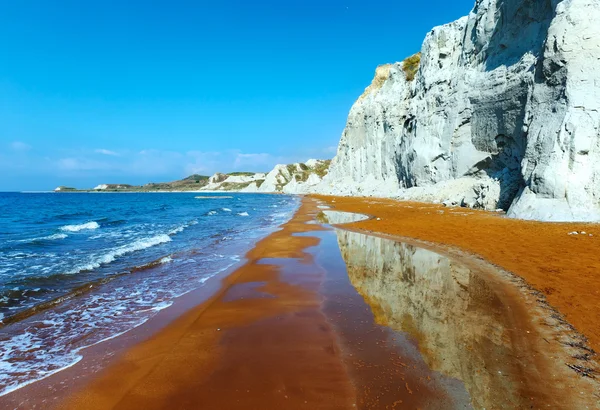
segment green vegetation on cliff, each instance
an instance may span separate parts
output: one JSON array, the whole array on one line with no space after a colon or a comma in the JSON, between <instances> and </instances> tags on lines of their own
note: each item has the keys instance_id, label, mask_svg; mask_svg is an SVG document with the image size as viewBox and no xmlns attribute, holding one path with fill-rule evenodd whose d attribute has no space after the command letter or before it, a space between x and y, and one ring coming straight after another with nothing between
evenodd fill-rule
<instances>
[{"instance_id":1,"label":"green vegetation on cliff","mask_svg":"<svg viewBox=\"0 0 600 410\"><path fill-rule=\"evenodd\" d=\"M221 185L221 190L232 191L238 191L248 187L248 186L254 182L255 181L250 181L252 182L237 183L227 182L223 182Z\"/></svg>"},{"instance_id":2,"label":"green vegetation on cliff","mask_svg":"<svg viewBox=\"0 0 600 410\"><path fill-rule=\"evenodd\" d=\"M252 176L256 174L252 172L251 172L232 172L225 175L232 176Z\"/></svg>"},{"instance_id":3,"label":"green vegetation on cliff","mask_svg":"<svg viewBox=\"0 0 600 410\"><path fill-rule=\"evenodd\" d=\"M407 58L403 61L402 66L407 81L413 81L420 66L421 58L421 53L419 52Z\"/></svg>"}]
</instances>

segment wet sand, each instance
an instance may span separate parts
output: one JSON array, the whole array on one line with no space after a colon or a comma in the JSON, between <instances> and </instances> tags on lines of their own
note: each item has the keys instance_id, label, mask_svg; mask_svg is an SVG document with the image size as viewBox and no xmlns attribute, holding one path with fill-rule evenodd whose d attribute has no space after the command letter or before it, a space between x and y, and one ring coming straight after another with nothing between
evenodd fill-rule
<instances>
[{"instance_id":1,"label":"wet sand","mask_svg":"<svg viewBox=\"0 0 600 410\"><path fill-rule=\"evenodd\" d=\"M11 404L34 391L38 396L22 408L42 407L68 409L185 409L196 408L219 409L384 409L388 408L457 409L486 404L488 408L587 408L593 408L595 385L585 382L562 362L569 354L551 338L559 336L554 328L539 326L545 311L539 311L535 297L523 297L519 288L495 272L494 267L468 255L453 255L459 262L388 239L378 239L313 223L321 211L315 198L305 198L297 214L279 231L262 240L247 255L247 263L223 279L221 286L204 302L121 351L103 369L67 387L55 406L44 406L47 396L53 396L52 384L60 383L58 376L17 391L11 399ZM350 226L366 228L362 225L383 221L365 221ZM351 205L335 199L340 209ZM77 374L81 369L77 365L67 371ZM439 287L437 294L428 296L428 292ZM436 271L442 265L449 269Z\"/></svg>"},{"instance_id":2,"label":"wet sand","mask_svg":"<svg viewBox=\"0 0 600 410\"><path fill-rule=\"evenodd\" d=\"M369 309L350 285L343 291L333 293L342 299L336 311L319 290L327 279L326 271L308 250L321 242L319 225L308 224L319 212L314 201L308 199L290 222L261 242L247 255L248 263L225 279L222 288L213 298L174 322L155 336L131 348L115 363L88 384L61 403L58 408L114 409L209 408L246 408L250 409L307 408L337 409L390 407L403 403L414 408L440 408L455 400L448 389L439 381L444 378L430 371L417 353L401 356L394 344L386 342L388 334L375 323ZM340 339L355 341L356 356L363 359L349 366L344 361ZM376 373L387 382L373 378L365 389L356 389L356 377ZM331 316L358 317L337 332L332 326ZM343 264L328 270L348 279ZM351 347L346 354L354 355ZM333 251L319 247L325 253ZM366 342L369 348L359 347Z\"/></svg>"},{"instance_id":3,"label":"wet sand","mask_svg":"<svg viewBox=\"0 0 600 410\"><path fill-rule=\"evenodd\" d=\"M448 208L438 205L369 198L317 197L338 210L368 214L377 218L352 224L351 228L416 239L437 244L445 244L482 257L486 260L521 277L565 317L567 321L586 337L591 348L600 351L600 235L600 225L580 223L545 223L510 219L495 213L458 208ZM568 235L576 231L586 234Z\"/></svg>"}]
</instances>

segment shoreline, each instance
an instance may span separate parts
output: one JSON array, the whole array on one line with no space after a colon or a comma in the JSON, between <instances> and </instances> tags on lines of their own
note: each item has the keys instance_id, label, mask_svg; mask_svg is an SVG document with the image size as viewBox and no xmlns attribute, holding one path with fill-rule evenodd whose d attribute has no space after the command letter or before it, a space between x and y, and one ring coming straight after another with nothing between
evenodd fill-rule
<instances>
[{"instance_id":1,"label":"shoreline","mask_svg":"<svg viewBox=\"0 0 600 410\"><path fill-rule=\"evenodd\" d=\"M48 408L184 408L200 404L210 408L306 408L307 404L323 408L368 408L386 405L430 406L434 403L463 403L468 397L461 384L457 384L443 368L437 369L431 351L411 352L410 345L423 350L426 339L409 328L396 334L382 315L382 307L367 294L350 271L349 261L333 256L341 245L339 231L314 222L323 208L319 199L305 197L295 215L277 231L257 243L247 254L244 262L212 284L212 289L202 289L204 299L193 292L141 327L86 351L82 362L45 380L9 394L13 404L26 397L46 404ZM552 357L560 358L566 352L561 344L546 345L547 339L557 335L540 323L540 313L530 310L536 299L523 294L490 264L464 252L460 254L437 245L418 242L418 246L456 259L479 275L503 302L491 311L509 309L499 316L509 345L518 348L515 353L525 355L511 372L523 384L519 389L523 399L555 404L577 399L575 391L593 389L570 369L535 352L551 352ZM60 392L54 403L47 402L48 388L70 378L71 385ZM353 233L355 225L380 221L370 220L344 225L341 232ZM83 376L82 369L91 369L91 373ZM396 236L388 236L395 241L404 239Z\"/></svg>"},{"instance_id":2,"label":"shoreline","mask_svg":"<svg viewBox=\"0 0 600 410\"><path fill-rule=\"evenodd\" d=\"M17 192L15 193L28 194L44 193L61 194L217 194L230 195L234 194L249 195L253 194L266 195L281 195L302 196L305 194L297 194L281 192L260 192L238 191L210 191L206 190L198 191L95 191L65 191L59 192L51 191L29 192Z\"/></svg>"},{"instance_id":3,"label":"shoreline","mask_svg":"<svg viewBox=\"0 0 600 410\"><path fill-rule=\"evenodd\" d=\"M544 299L561 313L570 324L586 338L592 350L600 351L600 323L591 312L600 311L600 260L597 256L600 249L600 224L572 222L568 223L528 221L503 217L492 212L480 211L462 208L448 208L441 205L376 198L353 198L313 195L336 210L373 215L373 219L349 224L347 228L419 240L441 246L448 246L479 257L521 278ZM568 235L576 231L586 234Z\"/></svg>"},{"instance_id":4,"label":"shoreline","mask_svg":"<svg viewBox=\"0 0 600 410\"><path fill-rule=\"evenodd\" d=\"M186 295L191 292L195 294L202 293L198 288L210 286L206 281L219 283L221 276L244 264L243 255L254 247L255 243L279 228L280 224L294 214L300 201L294 197L264 199L252 199L253 203L265 205L263 212L249 210L254 218L238 218L229 210L222 212L222 206L229 206L236 211L235 203L217 205L192 203L190 214L164 222L157 230L159 234L174 236L195 225L208 209L217 207L222 215L234 215L227 223L240 225L234 229L219 228L219 218L206 219L206 223L215 227L216 235L204 235L204 229L190 232L175 247L158 248L136 259L120 258L116 269L109 267L103 272L117 272L109 275L81 273L74 287L70 282L60 283L63 293L47 299L16 313L12 309L0 322L0 339L3 346L1 353L6 365L0 388L0 403L4 402L3 397L50 377L61 378L68 384L67 374L75 374L69 369L84 356L109 339L119 339L114 343L108 343L121 349L120 340L131 339L130 334L143 334L137 330L158 315L165 317L180 300L187 300L185 312L202 302ZM138 243L139 239L126 237L118 245L108 244L116 248ZM98 250L93 256L97 259L106 254L112 254L112 248ZM139 231L142 241L153 234ZM180 203L180 201L168 202L166 197L158 203ZM236 205L241 210L246 210L246 205ZM269 203L278 204L271 210ZM86 364L76 367L81 370ZM201 213L193 215L199 208ZM83 241L89 235L82 235ZM57 226L63 225L57 220Z\"/></svg>"}]
</instances>

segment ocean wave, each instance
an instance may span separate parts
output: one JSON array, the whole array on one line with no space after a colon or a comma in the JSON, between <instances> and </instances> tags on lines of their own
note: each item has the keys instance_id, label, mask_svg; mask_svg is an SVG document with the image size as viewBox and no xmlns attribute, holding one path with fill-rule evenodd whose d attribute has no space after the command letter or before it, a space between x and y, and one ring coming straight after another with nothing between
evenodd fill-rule
<instances>
[{"instance_id":1,"label":"ocean wave","mask_svg":"<svg viewBox=\"0 0 600 410\"><path fill-rule=\"evenodd\" d=\"M3 396L25 386L52 376L52 375L75 365L84 357L78 353L82 349L78 349L71 354L59 358L55 355L36 352L35 359L42 361L49 355L54 362L52 366L46 369L34 371L28 376L34 376L30 379L25 381L17 380L12 374L19 374L21 367L18 360L11 360L12 355L6 352L19 351L23 345L31 344L33 345L36 341L32 334L26 333L16 340L4 341L5 345L1 346L6 350L0 353L1 364L0 381L0 396Z\"/></svg>"},{"instance_id":2,"label":"ocean wave","mask_svg":"<svg viewBox=\"0 0 600 410\"><path fill-rule=\"evenodd\" d=\"M64 239L68 237L68 235L63 233L59 233L51 235L48 236L35 239L33 240L55 240Z\"/></svg>"},{"instance_id":3,"label":"ocean wave","mask_svg":"<svg viewBox=\"0 0 600 410\"><path fill-rule=\"evenodd\" d=\"M49 235L47 236L28 239L25 239L16 241L16 242L23 243L31 243L43 241L50 241L64 239L68 237L68 235L63 233L57 233L55 234Z\"/></svg>"},{"instance_id":4,"label":"ocean wave","mask_svg":"<svg viewBox=\"0 0 600 410\"><path fill-rule=\"evenodd\" d=\"M220 196L196 196L195 199L231 199L234 197L232 196L224 196L218 195Z\"/></svg>"},{"instance_id":5,"label":"ocean wave","mask_svg":"<svg viewBox=\"0 0 600 410\"><path fill-rule=\"evenodd\" d=\"M207 215L212 216L212 215L216 215L218 213L215 211L209 211L207 214Z\"/></svg>"},{"instance_id":6,"label":"ocean wave","mask_svg":"<svg viewBox=\"0 0 600 410\"><path fill-rule=\"evenodd\" d=\"M172 306L173 302L171 301L164 301L151 308L152 311L158 312Z\"/></svg>"},{"instance_id":7,"label":"ocean wave","mask_svg":"<svg viewBox=\"0 0 600 410\"><path fill-rule=\"evenodd\" d=\"M173 229L169 232L169 235L172 236L178 233L180 233L182 232L189 227L194 225L198 224L198 221L194 220L191 221Z\"/></svg>"},{"instance_id":8,"label":"ocean wave","mask_svg":"<svg viewBox=\"0 0 600 410\"><path fill-rule=\"evenodd\" d=\"M184 231L187 226L185 225L181 225L183 226L180 226L171 230L169 233L170 236L172 236L178 233L180 233Z\"/></svg>"},{"instance_id":9,"label":"ocean wave","mask_svg":"<svg viewBox=\"0 0 600 410\"><path fill-rule=\"evenodd\" d=\"M6 394L72 366L82 359L81 350L120 336L141 325L161 311L171 306L175 298L179 297L191 291L232 266L233 260L229 264L219 266L196 281L196 287L174 281L170 287L168 282L157 288L155 279L150 278L137 283L135 287L117 286L108 291L95 293L87 292L85 297L76 304L68 305L69 309L64 311L44 310L38 320L23 325L23 331L5 338L0 345L0 397ZM52 349L43 348L48 339L52 341ZM89 326L81 326L82 322ZM81 286L87 290L88 286Z\"/></svg>"},{"instance_id":10,"label":"ocean wave","mask_svg":"<svg viewBox=\"0 0 600 410\"><path fill-rule=\"evenodd\" d=\"M85 223L76 225L67 225L60 228L60 230L64 231L73 232L78 232L82 230L93 230L99 228L100 226L97 222L93 221Z\"/></svg>"},{"instance_id":11,"label":"ocean wave","mask_svg":"<svg viewBox=\"0 0 600 410\"><path fill-rule=\"evenodd\" d=\"M191 196L181 196L183 205L175 211L158 213L135 204L132 209L104 206L87 215L51 222L50 230L63 225L94 221L101 229L83 231L55 230L70 238L45 246L10 248L8 252L0 253L0 270L10 263L52 267L46 276L38 269L27 269L28 279L8 282L13 293L16 284L22 291L22 305L28 311L3 309L4 315L0 324L3 334L0 344L0 396L72 365L81 359L81 348L116 337L146 321L160 310L170 305L175 298L203 285L217 274L231 268L255 240L276 229L276 224L269 218L263 223L261 218L280 210L297 207L296 201L283 202L272 208L261 208L281 199L270 196L268 202L256 201L242 202L219 195L207 197L207 202L187 202ZM44 259L29 261L29 253L34 251ZM48 230L26 236L42 236L55 232ZM272 219L284 219L285 213L276 213ZM56 252L57 256L49 259L46 250ZM195 218L198 225L178 234L194 223ZM94 270L90 273L72 274L84 270ZM29 308L34 298L41 301ZM211 209L213 217L205 217ZM10 256L6 264L1 258ZM88 239L97 238L102 240L94 242ZM0 293L0 301L7 298ZM109 218L99 219L106 214Z\"/></svg>"},{"instance_id":12,"label":"ocean wave","mask_svg":"<svg viewBox=\"0 0 600 410\"><path fill-rule=\"evenodd\" d=\"M24 300L31 298L37 298L52 290L43 290L40 288L23 288L15 287L11 289L5 289L0 292L0 307L4 308L21 307Z\"/></svg>"},{"instance_id":13,"label":"ocean wave","mask_svg":"<svg viewBox=\"0 0 600 410\"><path fill-rule=\"evenodd\" d=\"M138 240L128 245L122 246L96 258L83 265L76 266L76 267L67 273L71 274L75 274L86 271L90 271L104 265L112 262L119 257L165 243L172 241L171 237L165 233L151 237Z\"/></svg>"}]
</instances>

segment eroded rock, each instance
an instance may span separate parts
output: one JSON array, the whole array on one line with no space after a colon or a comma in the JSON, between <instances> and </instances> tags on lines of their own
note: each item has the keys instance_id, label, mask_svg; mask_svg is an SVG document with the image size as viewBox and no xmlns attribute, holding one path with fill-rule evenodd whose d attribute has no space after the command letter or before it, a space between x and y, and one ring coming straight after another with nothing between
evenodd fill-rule
<instances>
[{"instance_id":1,"label":"eroded rock","mask_svg":"<svg viewBox=\"0 0 600 410\"><path fill-rule=\"evenodd\" d=\"M371 195L437 202L451 201L471 207L493 210L500 208L517 218L552 220L600 220L600 24L600 2L596 0L478 0L469 16L432 30L422 45L419 70L411 81L403 62L379 67L373 82L352 108L329 174L315 191L344 195Z\"/></svg>"}]
</instances>

